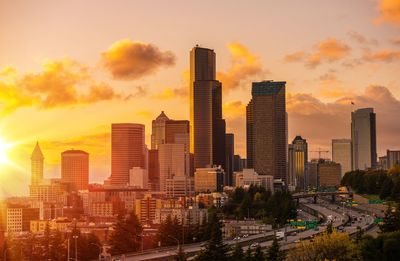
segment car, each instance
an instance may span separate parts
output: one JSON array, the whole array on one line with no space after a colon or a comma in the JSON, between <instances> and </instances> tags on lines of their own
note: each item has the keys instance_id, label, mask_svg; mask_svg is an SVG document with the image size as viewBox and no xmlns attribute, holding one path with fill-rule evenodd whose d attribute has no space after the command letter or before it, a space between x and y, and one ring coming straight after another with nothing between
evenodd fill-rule
<instances>
[{"instance_id":1,"label":"car","mask_svg":"<svg viewBox=\"0 0 400 261\"><path fill-rule=\"evenodd\" d=\"M235 240L240 240L241 238L242 237L238 236L233 239Z\"/></svg>"},{"instance_id":2,"label":"car","mask_svg":"<svg viewBox=\"0 0 400 261\"><path fill-rule=\"evenodd\" d=\"M300 243L301 241L302 240L298 239L293 242L295 243Z\"/></svg>"},{"instance_id":3,"label":"car","mask_svg":"<svg viewBox=\"0 0 400 261\"><path fill-rule=\"evenodd\" d=\"M251 248L256 248L260 245L259 244L258 242L255 242L251 244L250 247Z\"/></svg>"},{"instance_id":4,"label":"car","mask_svg":"<svg viewBox=\"0 0 400 261\"><path fill-rule=\"evenodd\" d=\"M243 237L243 238L247 238L249 235L248 234L244 234Z\"/></svg>"}]
</instances>

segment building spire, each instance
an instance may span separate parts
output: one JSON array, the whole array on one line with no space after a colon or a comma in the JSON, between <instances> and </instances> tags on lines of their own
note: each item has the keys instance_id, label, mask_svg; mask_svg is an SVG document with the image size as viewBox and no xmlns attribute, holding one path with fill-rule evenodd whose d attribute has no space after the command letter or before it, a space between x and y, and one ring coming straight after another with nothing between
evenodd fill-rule
<instances>
[{"instance_id":1,"label":"building spire","mask_svg":"<svg viewBox=\"0 0 400 261\"><path fill-rule=\"evenodd\" d=\"M39 145L38 140L36 144L36 145L32 153L31 158L33 160L43 160L44 158L43 154Z\"/></svg>"}]
</instances>

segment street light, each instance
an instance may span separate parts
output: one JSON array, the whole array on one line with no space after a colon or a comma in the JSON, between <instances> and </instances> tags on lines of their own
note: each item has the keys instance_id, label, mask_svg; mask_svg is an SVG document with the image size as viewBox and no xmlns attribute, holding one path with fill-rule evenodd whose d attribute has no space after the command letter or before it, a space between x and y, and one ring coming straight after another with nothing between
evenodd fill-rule
<instances>
[{"instance_id":1,"label":"street light","mask_svg":"<svg viewBox=\"0 0 400 261\"><path fill-rule=\"evenodd\" d=\"M89 244L97 246L99 249L99 260L101 260L101 258L102 246L92 242Z\"/></svg>"},{"instance_id":2,"label":"street light","mask_svg":"<svg viewBox=\"0 0 400 261\"><path fill-rule=\"evenodd\" d=\"M179 251L180 244L179 240L173 236L171 235L169 235L167 236L177 241L178 245L178 249Z\"/></svg>"},{"instance_id":3,"label":"street light","mask_svg":"<svg viewBox=\"0 0 400 261\"><path fill-rule=\"evenodd\" d=\"M75 261L78 261L77 254L77 241L78 237L79 236L75 235L73 237L75 240Z\"/></svg>"}]
</instances>

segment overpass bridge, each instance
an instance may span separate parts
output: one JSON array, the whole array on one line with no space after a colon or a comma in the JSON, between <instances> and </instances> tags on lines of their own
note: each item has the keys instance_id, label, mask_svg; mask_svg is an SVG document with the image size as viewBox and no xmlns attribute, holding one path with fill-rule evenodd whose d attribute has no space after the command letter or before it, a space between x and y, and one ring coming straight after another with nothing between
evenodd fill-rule
<instances>
[{"instance_id":1,"label":"overpass bridge","mask_svg":"<svg viewBox=\"0 0 400 261\"><path fill-rule=\"evenodd\" d=\"M315 204L316 202L317 204L317 198L319 197L323 197L330 196L331 198L331 202L334 203L336 202L336 197L339 196L346 196L350 199L353 200L353 192L349 191L335 191L331 192L320 192L300 193L296 193L292 195L293 199L296 200L297 204L299 204L299 200L302 198L313 198Z\"/></svg>"}]
</instances>

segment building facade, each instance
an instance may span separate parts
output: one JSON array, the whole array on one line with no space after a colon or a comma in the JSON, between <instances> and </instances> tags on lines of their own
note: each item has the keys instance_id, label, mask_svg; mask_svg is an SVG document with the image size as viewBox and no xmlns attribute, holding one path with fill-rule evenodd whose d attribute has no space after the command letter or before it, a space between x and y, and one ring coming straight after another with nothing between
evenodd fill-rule
<instances>
[{"instance_id":1,"label":"building facade","mask_svg":"<svg viewBox=\"0 0 400 261\"><path fill-rule=\"evenodd\" d=\"M397 165L400 165L400 150L387 150L387 168L390 169Z\"/></svg>"},{"instance_id":2,"label":"building facade","mask_svg":"<svg viewBox=\"0 0 400 261\"><path fill-rule=\"evenodd\" d=\"M252 98L246 109L247 163L249 168L254 168L256 172L262 175L271 175L276 179L280 179L285 182L286 180L287 149L286 116L285 93L285 88L286 82L262 81L264 82L254 82L252 85Z\"/></svg>"},{"instance_id":3,"label":"building facade","mask_svg":"<svg viewBox=\"0 0 400 261\"><path fill-rule=\"evenodd\" d=\"M70 185L72 190L84 190L88 188L89 180L89 155L87 152L80 150L68 150L61 153L61 181Z\"/></svg>"},{"instance_id":4,"label":"building facade","mask_svg":"<svg viewBox=\"0 0 400 261\"><path fill-rule=\"evenodd\" d=\"M288 148L288 171L287 184L292 186L300 190L304 190L306 187L305 180L306 164L308 161L308 147L307 140L302 138L301 136L296 136Z\"/></svg>"},{"instance_id":5,"label":"building facade","mask_svg":"<svg viewBox=\"0 0 400 261\"><path fill-rule=\"evenodd\" d=\"M343 177L345 173L351 171L351 157L352 152L351 147L351 139L333 139L332 142L332 161L333 161L340 164L341 166L341 177Z\"/></svg>"},{"instance_id":6,"label":"building facade","mask_svg":"<svg viewBox=\"0 0 400 261\"><path fill-rule=\"evenodd\" d=\"M371 168L375 168L377 164L377 157L376 134L376 116L374 112L373 108L363 108L352 112L351 132L352 136L352 170L358 170L356 169L365 170Z\"/></svg>"},{"instance_id":7,"label":"building facade","mask_svg":"<svg viewBox=\"0 0 400 261\"><path fill-rule=\"evenodd\" d=\"M151 144L151 148L152 150L157 149L159 145L165 143L166 137L166 123L169 119L163 110L158 117L154 120L152 121L152 125Z\"/></svg>"},{"instance_id":8,"label":"building facade","mask_svg":"<svg viewBox=\"0 0 400 261\"><path fill-rule=\"evenodd\" d=\"M129 182L129 172L131 168L136 167L144 168L146 162L145 131L145 126L141 124L127 123L120 123L116 124L112 124L111 143L111 185L127 185Z\"/></svg>"},{"instance_id":9,"label":"building facade","mask_svg":"<svg viewBox=\"0 0 400 261\"><path fill-rule=\"evenodd\" d=\"M197 168L195 174L195 191L196 193L207 192L222 192L223 190L224 173L222 168L218 167L213 167L211 168Z\"/></svg>"},{"instance_id":10,"label":"building facade","mask_svg":"<svg viewBox=\"0 0 400 261\"><path fill-rule=\"evenodd\" d=\"M225 172L225 176L224 185L227 186L233 186L234 182L233 178L234 166L234 134L232 133L227 133L225 136L225 146L226 148L225 153L225 157L226 157L224 170Z\"/></svg>"}]
</instances>

